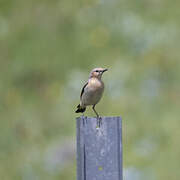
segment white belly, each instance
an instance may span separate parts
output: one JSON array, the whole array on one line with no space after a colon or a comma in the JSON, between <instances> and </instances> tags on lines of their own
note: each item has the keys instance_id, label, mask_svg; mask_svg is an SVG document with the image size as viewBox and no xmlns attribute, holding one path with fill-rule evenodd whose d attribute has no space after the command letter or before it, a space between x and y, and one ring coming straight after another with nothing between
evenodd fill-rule
<instances>
[{"instance_id":1,"label":"white belly","mask_svg":"<svg viewBox=\"0 0 180 180\"><path fill-rule=\"evenodd\" d=\"M104 86L103 82L92 81L93 82L89 82L89 83L85 89L83 94L81 98L81 101L82 105L86 106L90 105L94 105L98 103L100 100L102 96L104 90Z\"/></svg>"}]
</instances>

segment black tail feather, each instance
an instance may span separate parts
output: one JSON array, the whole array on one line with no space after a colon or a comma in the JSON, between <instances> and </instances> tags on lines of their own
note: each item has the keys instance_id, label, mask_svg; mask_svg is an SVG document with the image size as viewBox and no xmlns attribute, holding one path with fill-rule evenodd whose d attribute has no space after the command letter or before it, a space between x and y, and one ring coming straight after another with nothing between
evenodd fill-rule
<instances>
[{"instance_id":1,"label":"black tail feather","mask_svg":"<svg viewBox=\"0 0 180 180\"><path fill-rule=\"evenodd\" d=\"M85 112L86 108L87 107L81 107L80 104L76 107L79 108L74 112L78 113L82 113Z\"/></svg>"}]
</instances>

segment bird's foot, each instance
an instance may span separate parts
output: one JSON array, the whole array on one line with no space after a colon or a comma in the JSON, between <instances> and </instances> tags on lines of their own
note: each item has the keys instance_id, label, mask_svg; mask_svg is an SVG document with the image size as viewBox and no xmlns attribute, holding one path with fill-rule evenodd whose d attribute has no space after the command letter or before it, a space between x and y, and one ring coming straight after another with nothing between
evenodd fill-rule
<instances>
[{"instance_id":1,"label":"bird's foot","mask_svg":"<svg viewBox=\"0 0 180 180\"><path fill-rule=\"evenodd\" d=\"M101 128L100 127L102 124L102 117L98 116L97 117L97 128Z\"/></svg>"}]
</instances>

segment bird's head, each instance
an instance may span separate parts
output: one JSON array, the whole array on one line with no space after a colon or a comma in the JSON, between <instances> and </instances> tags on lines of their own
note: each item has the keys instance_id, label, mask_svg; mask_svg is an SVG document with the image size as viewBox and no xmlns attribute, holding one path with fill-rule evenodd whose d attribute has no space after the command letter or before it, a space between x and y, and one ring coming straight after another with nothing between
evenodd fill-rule
<instances>
[{"instance_id":1,"label":"bird's head","mask_svg":"<svg viewBox=\"0 0 180 180\"><path fill-rule=\"evenodd\" d=\"M101 79L103 73L107 71L109 69L103 68L96 68L92 70L90 74L90 78L94 78L92 77L96 78Z\"/></svg>"}]
</instances>

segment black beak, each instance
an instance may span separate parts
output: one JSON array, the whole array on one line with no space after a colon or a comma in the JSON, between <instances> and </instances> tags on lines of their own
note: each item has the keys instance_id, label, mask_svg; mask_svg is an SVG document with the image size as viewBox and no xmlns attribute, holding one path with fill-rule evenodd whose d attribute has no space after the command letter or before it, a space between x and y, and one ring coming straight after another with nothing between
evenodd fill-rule
<instances>
[{"instance_id":1,"label":"black beak","mask_svg":"<svg viewBox=\"0 0 180 180\"><path fill-rule=\"evenodd\" d=\"M101 72L105 73L104 72L108 71L108 69L105 69Z\"/></svg>"}]
</instances>

